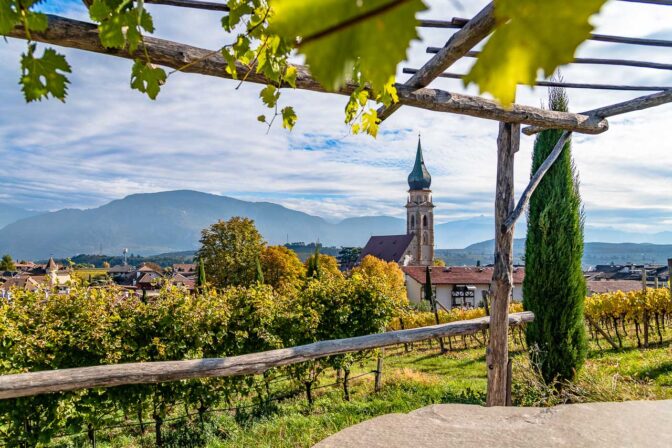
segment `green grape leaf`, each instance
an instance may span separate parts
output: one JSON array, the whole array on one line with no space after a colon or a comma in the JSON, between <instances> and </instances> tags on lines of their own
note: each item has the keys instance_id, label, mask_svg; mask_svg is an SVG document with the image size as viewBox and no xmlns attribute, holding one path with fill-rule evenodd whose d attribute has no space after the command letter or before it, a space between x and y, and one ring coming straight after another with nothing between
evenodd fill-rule
<instances>
[{"instance_id":1,"label":"green grape leaf","mask_svg":"<svg viewBox=\"0 0 672 448\"><path fill-rule=\"evenodd\" d=\"M270 108L274 107L276 105L280 95L280 91L274 86L269 84L265 87L261 91L259 95L262 100L264 104Z\"/></svg>"},{"instance_id":2,"label":"green grape leaf","mask_svg":"<svg viewBox=\"0 0 672 448\"><path fill-rule=\"evenodd\" d=\"M397 64L404 59L411 40L417 38L415 14L426 9L422 0L325 0L317 1L295 0L270 0L271 7L274 12L269 28L289 42L298 37L302 39L298 51L304 54L313 76L327 89L336 90L345 83L355 64L359 64L362 81L368 82L376 92L395 74Z\"/></svg>"},{"instance_id":3,"label":"green grape leaf","mask_svg":"<svg viewBox=\"0 0 672 448\"><path fill-rule=\"evenodd\" d=\"M590 17L599 11L606 0L495 0L495 14L499 25L484 47L475 64L464 80L465 85L472 83L478 84L481 93L488 92L503 104L508 106L514 101L516 87L519 83L533 85L539 70L543 71L544 77L550 76L558 66L569 63L573 60L576 48L589 37L593 27L589 21Z\"/></svg>"},{"instance_id":4,"label":"green grape leaf","mask_svg":"<svg viewBox=\"0 0 672 448\"><path fill-rule=\"evenodd\" d=\"M132 68L131 81L131 87L139 91L147 94L150 99L155 100L160 91L161 86L165 83L167 76L165 71L161 68L157 67L150 63L146 63L140 60L136 60Z\"/></svg>"},{"instance_id":5,"label":"green grape leaf","mask_svg":"<svg viewBox=\"0 0 672 448\"><path fill-rule=\"evenodd\" d=\"M125 7L117 5L118 1L114 0L94 0L89 9L89 14L91 19L99 23L99 36L101 44L107 48L115 48L124 49L127 45L130 52L134 52L142 41L141 29L151 33L154 29L152 17L144 8L136 7L132 7L133 2L127 2Z\"/></svg>"},{"instance_id":6,"label":"green grape leaf","mask_svg":"<svg viewBox=\"0 0 672 448\"><path fill-rule=\"evenodd\" d=\"M266 123L266 119L265 115L260 115L257 117L257 121L261 122L262 123Z\"/></svg>"},{"instance_id":7,"label":"green grape leaf","mask_svg":"<svg viewBox=\"0 0 672 448\"><path fill-rule=\"evenodd\" d=\"M14 7L13 2L9 1L0 1L0 35L4 35L9 33L20 20L20 16L18 10Z\"/></svg>"},{"instance_id":8,"label":"green grape leaf","mask_svg":"<svg viewBox=\"0 0 672 448\"><path fill-rule=\"evenodd\" d=\"M287 106L282 109L281 112L283 120L283 128L291 130L294 126L297 120L297 116L294 110L291 106Z\"/></svg>"},{"instance_id":9,"label":"green grape leaf","mask_svg":"<svg viewBox=\"0 0 672 448\"><path fill-rule=\"evenodd\" d=\"M27 53L23 54L21 60L21 75L20 82L26 101L30 102L47 98L49 95L64 102L67 92L67 85L69 81L63 73L70 73L71 69L64 56L58 53L53 48L46 48L43 53L42 57L36 58L34 54L36 49L36 44L29 44Z\"/></svg>"}]
</instances>

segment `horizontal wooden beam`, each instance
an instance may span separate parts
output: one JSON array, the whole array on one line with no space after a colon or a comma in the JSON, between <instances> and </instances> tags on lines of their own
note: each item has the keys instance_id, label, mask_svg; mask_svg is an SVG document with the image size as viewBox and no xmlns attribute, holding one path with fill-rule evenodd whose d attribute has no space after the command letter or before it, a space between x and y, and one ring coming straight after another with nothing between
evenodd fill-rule
<instances>
[{"instance_id":1,"label":"horizontal wooden beam","mask_svg":"<svg viewBox=\"0 0 672 448\"><path fill-rule=\"evenodd\" d=\"M578 83L539 80L533 85L543 87L559 87L577 89L608 90L621 91L663 91L672 89L672 86L643 86L621 85ZM438 77L460 80L462 79L467 75L454 73L444 72ZM408 68L404 68L402 73L411 74L415 73L418 69Z\"/></svg>"},{"instance_id":2,"label":"horizontal wooden beam","mask_svg":"<svg viewBox=\"0 0 672 448\"><path fill-rule=\"evenodd\" d=\"M508 216L502 225L501 231L504 233L509 231L515 224L527 206L532 195L545 175L558 158L562 152L566 143L571 136L571 132L565 130L561 135L558 141L551 152L534 174L520 198L514 210Z\"/></svg>"},{"instance_id":3,"label":"horizontal wooden beam","mask_svg":"<svg viewBox=\"0 0 672 448\"><path fill-rule=\"evenodd\" d=\"M645 4L657 5L666 6L672 6L672 0L621 0L619 1L627 2Z\"/></svg>"},{"instance_id":4,"label":"horizontal wooden beam","mask_svg":"<svg viewBox=\"0 0 672 448\"><path fill-rule=\"evenodd\" d=\"M601 65L622 66L646 68L665 70L672 70L672 64L623 59L597 58L575 58L572 63L581 64ZM463 57L476 58L480 55L480 51L470 51ZM426 52L430 54L436 54L442 47L427 47Z\"/></svg>"},{"instance_id":5,"label":"horizontal wooden beam","mask_svg":"<svg viewBox=\"0 0 672 448\"><path fill-rule=\"evenodd\" d=\"M196 9L228 12L229 8L227 4L206 1L194 0L145 0L145 3L162 5L182 7Z\"/></svg>"},{"instance_id":6,"label":"horizontal wooden beam","mask_svg":"<svg viewBox=\"0 0 672 448\"><path fill-rule=\"evenodd\" d=\"M496 23L494 12L494 4L491 2L482 9L476 16L462 24L461 29L451 36L444 47L433 57L428 61L409 79L404 84L411 87L418 88L425 87L444 71L461 58L476 45L485 38L494 30ZM378 118L383 121L402 106L398 103L387 107L381 107L378 111Z\"/></svg>"},{"instance_id":7,"label":"horizontal wooden beam","mask_svg":"<svg viewBox=\"0 0 672 448\"><path fill-rule=\"evenodd\" d=\"M441 90L425 88L417 89L403 85L396 85L400 100L405 105L436 111L454 113L505 122L523 124L532 122L547 123L552 122L554 128L589 134L599 134L609 129L607 121L593 117L565 112L560 112L527 106L514 104L509 108L505 108L495 101L473 96L447 92Z\"/></svg>"},{"instance_id":8,"label":"horizontal wooden beam","mask_svg":"<svg viewBox=\"0 0 672 448\"><path fill-rule=\"evenodd\" d=\"M490 317L405 330L401 330L337 340L322 341L306 345L224 358L216 358L176 361L132 363L56 370L0 376L0 399L13 398L99 387L109 387L133 384L146 384L200 378L237 376L263 373L269 369L339 354L366 350L442 337L473 334L488 329ZM534 320L533 312L522 312L509 315L509 326L515 326Z\"/></svg>"},{"instance_id":9,"label":"horizontal wooden beam","mask_svg":"<svg viewBox=\"0 0 672 448\"><path fill-rule=\"evenodd\" d=\"M638 38L621 36L597 34L592 34L587 40L634 45L646 46L667 47L672 47L672 41L660 39ZM419 21L418 27L433 28L459 28L461 23L464 25L467 21L467 19L459 18L454 18L449 21L433 20L429 21L423 20Z\"/></svg>"},{"instance_id":10,"label":"horizontal wooden beam","mask_svg":"<svg viewBox=\"0 0 672 448\"><path fill-rule=\"evenodd\" d=\"M639 97L633 99L584 112L579 115L586 116L590 116L596 119L602 119L627 113L650 108L658 106L672 102L672 90L669 90ZM526 127L521 131L527 135L532 135L552 127L542 126L533 126Z\"/></svg>"},{"instance_id":11,"label":"horizontal wooden beam","mask_svg":"<svg viewBox=\"0 0 672 448\"><path fill-rule=\"evenodd\" d=\"M219 52L204 49L166 40L149 37L144 37L144 48L131 55L126 51L106 49L99 43L97 25L52 15L48 15L48 28L43 32L31 32L32 40L128 59L143 58L145 49L153 63L185 72L231 79L231 74L227 72L227 62ZM594 120L589 117L570 113L562 113L526 106L514 105L511 109L505 108L493 101L474 96L463 95L432 89L422 89L416 92L406 86L397 84L400 102L428 110L442 111L490 119L571 130L575 132L594 134L603 132L609 128L606 120ZM321 92L327 92L311 75L307 67L302 65L295 65L297 72L296 87L300 89ZM270 81L253 68L239 63L235 65L238 79L245 78L247 82L266 84ZM336 93L350 95L358 85L349 82ZM16 27L8 36L25 39L25 33L21 27Z\"/></svg>"}]
</instances>

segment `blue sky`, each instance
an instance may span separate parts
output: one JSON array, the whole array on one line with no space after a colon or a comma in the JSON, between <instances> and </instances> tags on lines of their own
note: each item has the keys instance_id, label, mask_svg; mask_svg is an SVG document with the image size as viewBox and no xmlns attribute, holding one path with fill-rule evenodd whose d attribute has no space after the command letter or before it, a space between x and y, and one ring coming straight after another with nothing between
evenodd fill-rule
<instances>
[{"instance_id":1,"label":"blue sky","mask_svg":"<svg viewBox=\"0 0 672 448\"><path fill-rule=\"evenodd\" d=\"M192 189L252 200L267 200L331 219L365 215L403 216L407 175L413 163L418 131L422 133L426 163L433 177L433 191L440 222L492 214L495 171L496 122L436 113L404 107L383 124L378 138L350 135L343 121L344 97L307 92L285 92L281 101L295 107L300 121L291 133L275 125L268 135L255 116L266 112L257 96L261 86L247 85L235 91L236 82L180 73L172 77L154 103L128 87L131 61L62 48L73 68L69 97L65 104L55 101L25 104L17 84L20 56L26 42L11 40L0 42L0 184L0 201L33 209L86 208L134 193L178 189ZM672 226L672 105L609 120L612 128L601 136L574 136L574 152L590 227L615 226L634 231L657 232ZM594 21L599 33L672 39L672 8L611 1ZM219 28L219 13L148 5L155 17L156 35L207 48L216 48L228 38ZM671 72L602 66L573 66L562 70L566 81L666 85L672 85ZM586 42L577 55L637 59L664 62L672 61L672 49ZM639 96L635 93L569 90L571 109L581 111ZM407 63L400 66L419 67L428 57L423 48L443 45L452 30L422 30L422 42L413 42ZM473 16L487 1L461 1L461 10L452 2L433 0L425 17ZM532 138L524 137L516 165L516 189L521 192L529 175ZM87 20L79 0L62 0L43 3L43 10ZM518 97L520 103L538 105L545 99L546 89L519 88ZM453 80L438 80L432 85L450 91L476 93ZM465 73L472 61L460 61L451 71Z\"/></svg>"}]
</instances>

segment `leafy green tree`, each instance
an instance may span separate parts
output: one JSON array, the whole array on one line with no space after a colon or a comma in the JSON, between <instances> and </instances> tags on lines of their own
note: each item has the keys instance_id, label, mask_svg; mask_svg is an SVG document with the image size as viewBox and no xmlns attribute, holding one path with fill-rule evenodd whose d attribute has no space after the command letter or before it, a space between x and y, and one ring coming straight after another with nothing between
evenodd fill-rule
<instances>
[{"instance_id":1,"label":"leafy green tree","mask_svg":"<svg viewBox=\"0 0 672 448\"><path fill-rule=\"evenodd\" d=\"M268 246L263 251L260 258L263 276L266 283L282 294L294 295L302 285L306 276L306 268L294 251L283 246Z\"/></svg>"},{"instance_id":2,"label":"leafy green tree","mask_svg":"<svg viewBox=\"0 0 672 448\"><path fill-rule=\"evenodd\" d=\"M16 266L13 259L12 259L11 255L7 254L5 254L0 261L0 271L14 271L16 270Z\"/></svg>"},{"instance_id":3,"label":"leafy green tree","mask_svg":"<svg viewBox=\"0 0 672 448\"><path fill-rule=\"evenodd\" d=\"M198 260L205 260L205 270L210 283L221 288L229 286L248 286L254 284L256 280L256 261L262 253L265 244L261 235L255 227L253 220L246 218L234 217L227 221L220 221L203 230L200 242L201 246L197 254Z\"/></svg>"},{"instance_id":4,"label":"leafy green tree","mask_svg":"<svg viewBox=\"0 0 672 448\"><path fill-rule=\"evenodd\" d=\"M349 270L353 268L359 260L361 253L362 247L342 247L337 257L339 263L342 270Z\"/></svg>"},{"instance_id":5,"label":"leafy green tree","mask_svg":"<svg viewBox=\"0 0 672 448\"><path fill-rule=\"evenodd\" d=\"M578 179L571 155L571 142L567 141L559 157L547 173L533 194L529 204L525 258L526 262L526 273L523 286L524 308L535 313L535 320L526 327L527 341L533 351L535 364L546 381L573 379L577 371L583 364L586 354L585 326L583 312L586 287L581 264L583 249L583 216ZM561 135L560 130L545 130L535 139L532 167L533 174L551 152ZM551 110L568 111L568 100L564 89L552 88L549 93L549 102Z\"/></svg>"},{"instance_id":6,"label":"leafy green tree","mask_svg":"<svg viewBox=\"0 0 672 448\"><path fill-rule=\"evenodd\" d=\"M309 278L323 279L328 278L343 278L343 274L340 270L338 261L335 257L328 255L319 253L318 249L316 249L316 253L307 259L305 263L306 267L306 277Z\"/></svg>"},{"instance_id":7,"label":"leafy green tree","mask_svg":"<svg viewBox=\"0 0 672 448\"><path fill-rule=\"evenodd\" d=\"M355 267L351 272L350 277L360 276L365 279L379 282L381 290L389 299L393 301L394 305L399 311L408 306L407 290L405 284L404 273L396 262L387 262L370 255L366 255L362 260L359 266Z\"/></svg>"}]
</instances>

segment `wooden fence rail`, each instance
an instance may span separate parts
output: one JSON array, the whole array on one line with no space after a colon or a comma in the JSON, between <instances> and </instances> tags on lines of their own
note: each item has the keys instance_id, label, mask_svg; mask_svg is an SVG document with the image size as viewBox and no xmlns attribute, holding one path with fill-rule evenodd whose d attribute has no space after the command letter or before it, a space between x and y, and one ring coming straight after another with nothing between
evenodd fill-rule
<instances>
[{"instance_id":1,"label":"wooden fence rail","mask_svg":"<svg viewBox=\"0 0 672 448\"><path fill-rule=\"evenodd\" d=\"M472 334L489 328L489 316L476 319L438 325L335 340L323 341L300 346L230 357L175 361L132 363L65 369L0 376L0 399L4 399L98 387L108 387L135 384L145 384L198 378L235 376L262 373L272 368L317 359L327 356L378 348L442 337ZM534 320L532 311L509 314L509 325L514 327Z\"/></svg>"}]
</instances>

